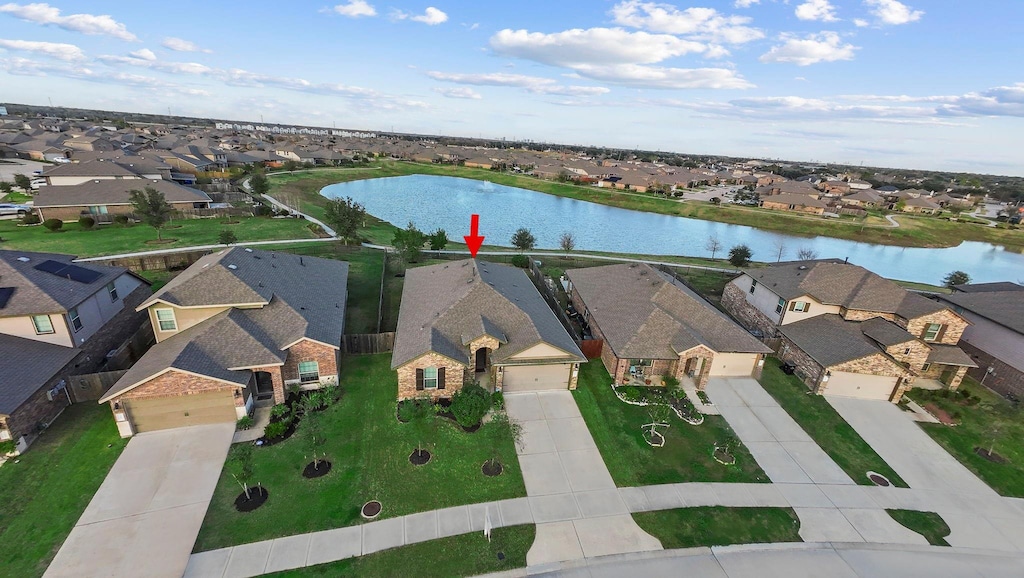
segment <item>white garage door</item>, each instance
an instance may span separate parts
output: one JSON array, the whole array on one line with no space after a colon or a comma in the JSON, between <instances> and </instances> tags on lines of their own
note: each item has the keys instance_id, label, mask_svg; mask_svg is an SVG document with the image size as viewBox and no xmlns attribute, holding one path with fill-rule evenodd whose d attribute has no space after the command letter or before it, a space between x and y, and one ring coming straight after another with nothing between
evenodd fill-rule
<instances>
[{"instance_id":1,"label":"white garage door","mask_svg":"<svg viewBox=\"0 0 1024 578\"><path fill-rule=\"evenodd\" d=\"M571 373L572 364L549 364L547 365L513 366L505 366L502 385L504 392L513 392L568 389L568 383Z\"/></svg>"},{"instance_id":2,"label":"white garage door","mask_svg":"<svg viewBox=\"0 0 1024 578\"><path fill-rule=\"evenodd\" d=\"M716 353L712 361L712 366L710 370L710 376L750 376L754 369L756 364L757 354L745 353Z\"/></svg>"},{"instance_id":3,"label":"white garage door","mask_svg":"<svg viewBox=\"0 0 1024 578\"><path fill-rule=\"evenodd\" d=\"M890 400L896 386L898 378L894 377L869 375L844 372L833 372L827 383L824 393L828 395L865 399Z\"/></svg>"}]
</instances>

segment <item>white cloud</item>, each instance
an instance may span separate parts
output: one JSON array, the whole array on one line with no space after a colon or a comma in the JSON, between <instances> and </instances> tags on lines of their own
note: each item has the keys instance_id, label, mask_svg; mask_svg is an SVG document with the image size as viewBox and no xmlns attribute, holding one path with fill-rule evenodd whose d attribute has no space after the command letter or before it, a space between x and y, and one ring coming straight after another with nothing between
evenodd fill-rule
<instances>
[{"instance_id":1,"label":"white cloud","mask_svg":"<svg viewBox=\"0 0 1024 578\"><path fill-rule=\"evenodd\" d=\"M532 93L541 94L571 96L596 96L610 92L609 88L597 86L567 86L558 84L556 80L548 78L518 74L500 73L450 73L435 71L429 71L426 75L438 81L481 86L496 86L522 88Z\"/></svg>"},{"instance_id":2,"label":"white cloud","mask_svg":"<svg viewBox=\"0 0 1024 578\"><path fill-rule=\"evenodd\" d=\"M44 42L40 41L12 40L0 39L0 48L13 51L26 52L39 54L66 61L85 60L85 54L80 48L72 44Z\"/></svg>"},{"instance_id":3,"label":"white cloud","mask_svg":"<svg viewBox=\"0 0 1024 578\"><path fill-rule=\"evenodd\" d=\"M866 27L870 25L870 23L866 20L858 18L857 18L853 20L853 22L857 27Z\"/></svg>"},{"instance_id":4,"label":"white cloud","mask_svg":"<svg viewBox=\"0 0 1024 578\"><path fill-rule=\"evenodd\" d=\"M190 41L174 37L168 37L163 40L162 45L164 47L171 50L181 52L196 52L211 53L211 50L202 48Z\"/></svg>"},{"instance_id":5,"label":"white cloud","mask_svg":"<svg viewBox=\"0 0 1024 578\"><path fill-rule=\"evenodd\" d=\"M482 95L468 87L453 87L449 88L443 87L437 87L433 89L447 98L467 99L478 100L482 99Z\"/></svg>"},{"instance_id":6,"label":"white cloud","mask_svg":"<svg viewBox=\"0 0 1024 578\"><path fill-rule=\"evenodd\" d=\"M872 8L870 12L880 20L882 24L895 25L900 25L912 22L917 21L924 15L923 11L913 9L897 0L864 0L864 4Z\"/></svg>"},{"instance_id":7,"label":"white cloud","mask_svg":"<svg viewBox=\"0 0 1024 578\"><path fill-rule=\"evenodd\" d=\"M333 11L340 15L352 18L367 17L377 16L377 12L373 5L369 4L366 0L350 0L344 4L339 4L333 7Z\"/></svg>"},{"instance_id":8,"label":"white cloud","mask_svg":"<svg viewBox=\"0 0 1024 578\"><path fill-rule=\"evenodd\" d=\"M125 25L118 22L108 15L76 14L62 15L60 9L45 3L35 3L22 5L14 3L0 4L0 12L9 14L20 19L43 25L53 25L63 29L90 35L107 35L127 41L138 41L137 37L128 31Z\"/></svg>"},{"instance_id":9,"label":"white cloud","mask_svg":"<svg viewBox=\"0 0 1024 578\"><path fill-rule=\"evenodd\" d=\"M751 19L744 16L726 16L711 8L693 7L681 10L672 5L636 0L627 0L614 6L610 12L616 24L661 33L689 36L695 39L732 44L740 44L763 38L765 34L758 29L747 26Z\"/></svg>"},{"instance_id":10,"label":"white cloud","mask_svg":"<svg viewBox=\"0 0 1024 578\"><path fill-rule=\"evenodd\" d=\"M844 60L853 60L855 51L859 48L848 43L844 44L838 34L834 32L823 31L817 34L810 34L802 38L789 34L784 34L779 38L784 41L782 45L776 45L760 57L761 62L772 63L792 63L802 66L806 66L822 62L830 62Z\"/></svg>"},{"instance_id":11,"label":"white cloud","mask_svg":"<svg viewBox=\"0 0 1024 578\"><path fill-rule=\"evenodd\" d=\"M149 49L144 48L139 50L135 51L129 53L130 56L140 59L153 61L157 59L156 55Z\"/></svg>"},{"instance_id":12,"label":"white cloud","mask_svg":"<svg viewBox=\"0 0 1024 578\"><path fill-rule=\"evenodd\" d=\"M390 15L393 20L409 20L422 23L433 26L446 22L448 19L448 14L433 6L427 8L423 14L417 15L396 9L393 10Z\"/></svg>"},{"instance_id":13,"label":"white cloud","mask_svg":"<svg viewBox=\"0 0 1024 578\"><path fill-rule=\"evenodd\" d=\"M618 64L647 64L659 62L668 58L694 53L704 52L707 48L704 44L686 40L667 34L651 34L644 32L631 32L618 28L593 28L589 29L574 29L551 34L507 29L500 31L490 39L490 46L499 54L536 61L546 64L574 68L581 65Z\"/></svg>"},{"instance_id":14,"label":"white cloud","mask_svg":"<svg viewBox=\"0 0 1024 578\"><path fill-rule=\"evenodd\" d=\"M618 65L586 65L575 68L581 75L591 79L628 86L642 88L675 89L752 89L754 85L732 70L723 68L684 68L649 66L630 64L620 64Z\"/></svg>"},{"instance_id":15,"label":"white cloud","mask_svg":"<svg viewBox=\"0 0 1024 578\"><path fill-rule=\"evenodd\" d=\"M814 21L833 22L838 20L835 14L835 7L827 0L809 0L797 6L795 10L795 14L799 20Z\"/></svg>"},{"instance_id":16,"label":"white cloud","mask_svg":"<svg viewBox=\"0 0 1024 578\"><path fill-rule=\"evenodd\" d=\"M748 8L755 4L759 4L760 0L735 0L734 5L737 8Z\"/></svg>"},{"instance_id":17,"label":"white cloud","mask_svg":"<svg viewBox=\"0 0 1024 578\"><path fill-rule=\"evenodd\" d=\"M46 77L44 76L54 76L100 83L107 85L116 84L153 90L163 94L170 92L186 96L208 97L212 94L203 89L170 83L155 78L116 71L97 71L79 64L55 63L44 63L21 58L11 58L0 61L0 70L13 75Z\"/></svg>"}]
</instances>

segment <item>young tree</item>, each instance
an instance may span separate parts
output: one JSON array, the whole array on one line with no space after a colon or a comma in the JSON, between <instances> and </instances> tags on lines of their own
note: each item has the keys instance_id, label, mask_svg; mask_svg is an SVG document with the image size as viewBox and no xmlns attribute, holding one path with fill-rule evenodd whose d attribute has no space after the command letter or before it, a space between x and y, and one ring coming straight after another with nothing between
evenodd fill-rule
<instances>
[{"instance_id":1,"label":"young tree","mask_svg":"<svg viewBox=\"0 0 1024 578\"><path fill-rule=\"evenodd\" d=\"M748 265L752 256L752 252L748 246L743 244L734 246L730 249L728 261L735 267L742 267Z\"/></svg>"},{"instance_id":2,"label":"young tree","mask_svg":"<svg viewBox=\"0 0 1024 578\"><path fill-rule=\"evenodd\" d=\"M576 241L574 235L570 232L566 231L561 234L559 243L562 250L567 253L570 253L574 250Z\"/></svg>"},{"instance_id":3,"label":"young tree","mask_svg":"<svg viewBox=\"0 0 1024 578\"><path fill-rule=\"evenodd\" d=\"M266 195L269 191L269 182L262 169L257 169L250 178L249 181L250 188L253 193L257 195Z\"/></svg>"},{"instance_id":4,"label":"young tree","mask_svg":"<svg viewBox=\"0 0 1024 578\"><path fill-rule=\"evenodd\" d=\"M439 228L430 235L428 240L429 242L430 249L436 251L444 250L448 243L449 242L446 231L443 229Z\"/></svg>"},{"instance_id":5,"label":"young tree","mask_svg":"<svg viewBox=\"0 0 1024 578\"><path fill-rule=\"evenodd\" d=\"M20 188L26 193L31 193L31 179L27 176L21 173L13 174L15 185Z\"/></svg>"},{"instance_id":6,"label":"young tree","mask_svg":"<svg viewBox=\"0 0 1024 578\"><path fill-rule=\"evenodd\" d=\"M817 253L812 249L804 247L798 250L797 256L799 260L813 260L817 258Z\"/></svg>"},{"instance_id":7,"label":"young tree","mask_svg":"<svg viewBox=\"0 0 1024 578\"><path fill-rule=\"evenodd\" d=\"M14 190L12 184L5 181L1 181L0 184L0 195L5 195L10 193Z\"/></svg>"},{"instance_id":8,"label":"young tree","mask_svg":"<svg viewBox=\"0 0 1024 578\"><path fill-rule=\"evenodd\" d=\"M720 241L716 235L711 235L707 240L705 245L705 249L711 253L711 259L714 260L717 252L722 249L722 245Z\"/></svg>"},{"instance_id":9,"label":"young tree","mask_svg":"<svg viewBox=\"0 0 1024 578\"><path fill-rule=\"evenodd\" d=\"M946 287L951 288L956 285L969 284L971 280L970 276L965 272L957 270L946 275L943 280L943 285Z\"/></svg>"},{"instance_id":10,"label":"young tree","mask_svg":"<svg viewBox=\"0 0 1024 578\"><path fill-rule=\"evenodd\" d=\"M406 262L415 262L420 256L423 244L427 241L428 236L417 229L413 223L409 222L406 229L397 230L394 235L392 244L401 255Z\"/></svg>"},{"instance_id":11,"label":"young tree","mask_svg":"<svg viewBox=\"0 0 1024 578\"><path fill-rule=\"evenodd\" d=\"M425 439L428 443L434 436L436 424L434 417L433 403L429 397L424 395L401 403L409 404L409 410L407 414L409 422L412 425L417 437L417 441L416 454L422 454Z\"/></svg>"},{"instance_id":12,"label":"young tree","mask_svg":"<svg viewBox=\"0 0 1024 578\"><path fill-rule=\"evenodd\" d=\"M492 456L489 461L492 468L499 462L498 458L502 447L510 438L513 441L514 445L521 448L523 441L523 428L521 424L509 416L505 410L494 412L487 426Z\"/></svg>"},{"instance_id":13,"label":"young tree","mask_svg":"<svg viewBox=\"0 0 1024 578\"><path fill-rule=\"evenodd\" d=\"M356 233L363 224L366 214L365 208L362 204L355 202L350 196L343 199L331 199L325 208L324 215L325 222L334 229L336 233L346 244L356 238Z\"/></svg>"},{"instance_id":14,"label":"young tree","mask_svg":"<svg viewBox=\"0 0 1024 578\"><path fill-rule=\"evenodd\" d=\"M229 245L233 244L237 242L237 238L235 234L232 230L228 229L224 229L218 234L218 239L219 243L225 245Z\"/></svg>"},{"instance_id":15,"label":"young tree","mask_svg":"<svg viewBox=\"0 0 1024 578\"><path fill-rule=\"evenodd\" d=\"M535 246L536 240L533 234L526 228L518 228L510 240L513 246L523 252L532 250Z\"/></svg>"},{"instance_id":16,"label":"young tree","mask_svg":"<svg viewBox=\"0 0 1024 578\"><path fill-rule=\"evenodd\" d=\"M130 201L133 206L134 213L139 220L156 229L158 236L158 240L162 240L162 228L170 218L173 212L171 205L167 202L163 193L151 187L146 187L144 191L130 190Z\"/></svg>"},{"instance_id":17,"label":"young tree","mask_svg":"<svg viewBox=\"0 0 1024 578\"><path fill-rule=\"evenodd\" d=\"M777 254L777 262L780 262L786 248L785 242L780 237L773 242L773 247Z\"/></svg>"},{"instance_id":18,"label":"young tree","mask_svg":"<svg viewBox=\"0 0 1024 578\"><path fill-rule=\"evenodd\" d=\"M314 411L309 410L304 413L300 426L304 437L305 445L310 454L312 460L314 464L314 469L319 469L319 463L325 456L321 448L326 441L326 436L320 414Z\"/></svg>"},{"instance_id":19,"label":"young tree","mask_svg":"<svg viewBox=\"0 0 1024 578\"><path fill-rule=\"evenodd\" d=\"M226 464L229 473L233 478L243 489L247 500L251 499L249 483L252 481L253 474L253 446L249 444L240 444L232 453Z\"/></svg>"}]
</instances>

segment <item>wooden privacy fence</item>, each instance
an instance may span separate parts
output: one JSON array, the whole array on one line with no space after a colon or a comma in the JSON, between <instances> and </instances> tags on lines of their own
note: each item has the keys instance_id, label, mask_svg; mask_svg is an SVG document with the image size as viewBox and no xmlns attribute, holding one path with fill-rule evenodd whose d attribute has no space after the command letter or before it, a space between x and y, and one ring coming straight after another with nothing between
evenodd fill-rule
<instances>
[{"instance_id":1,"label":"wooden privacy fence","mask_svg":"<svg viewBox=\"0 0 1024 578\"><path fill-rule=\"evenodd\" d=\"M211 250L198 250L185 252L157 255L117 258L96 261L96 262L114 266L124 267L134 272L157 270L175 271L184 269L204 256L211 253Z\"/></svg>"},{"instance_id":2,"label":"wooden privacy fence","mask_svg":"<svg viewBox=\"0 0 1024 578\"><path fill-rule=\"evenodd\" d=\"M343 352L350 354L371 354L389 352L393 351L395 338L395 332L387 332L385 333L343 335Z\"/></svg>"},{"instance_id":3,"label":"wooden privacy fence","mask_svg":"<svg viewBox=\"0 0 1024 578\"><path fill-rule=\"evenodd\" d=\"M127 370L121 370L79 375L75 375L69 376L69 385L68 389L74 403L78 403L97 400L126 373Z\"/></svg>"},{"instance_id":4,"label":"wooden privacy fence","mask_svg":"<svg viewBox=\"0 0 1024 578\"><path fill-rule=\"evenodd\" d=\"M599 339L590 339L588 340L580 340L576 341L577 346L579 347L581 351L588 360L600 358L603 345L603 340Z\"/></svg>"}]
</instances>

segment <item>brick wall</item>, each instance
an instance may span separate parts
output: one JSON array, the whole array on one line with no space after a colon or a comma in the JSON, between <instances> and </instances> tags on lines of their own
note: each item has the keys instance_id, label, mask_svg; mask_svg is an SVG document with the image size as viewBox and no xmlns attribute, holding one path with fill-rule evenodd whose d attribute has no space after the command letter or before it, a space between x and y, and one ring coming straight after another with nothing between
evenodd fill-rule
<instances>
[{"instance_id":1,"label":"brick wall","mask_svg":"<svg viewBox=\"0 0 1024 578\"><path fill-rule=\"evenodd\" d=\"M797 367L797 374L811 390L820 393L818 390L821 378L824 373L824 368L794 344L791 340L782 335L779 358L783 361Z\"/></svg>"},{"instance_id":2,"label":"brick wall","mask_svg":"<svg viewBox=\"0 0 1024 578\"><path fill-rule=\"evenodd\" d=\"M693 363L699 363L700 367L699 373L695 374L694 379L697 389L703 390L706 386L709 378L715 352L705 346L700 345L683 353L680 358L676 363L675 372L676 379L682 379L685 372L688 359L700 360Z\"/></svg>"},{"instance_id":3,"label":"brick wall","mask_svg":"<svg viewBox=\"0 0 1024 578\"><path fill-rule=\"evenodd\" d=\"M274 404L283 404L286 400L285 387L281 369L281 366L268 366L252 368L253 373L260 371L268 373L271 377L271 382L273 387L274 399Z\"/></svg>"},{"instance_id":4,"label":"brick wall","mask_svg":"<svg viewBox=\"0 0 1024 578\"><path fill-rule=\"evenodd\" d=\"M338 369L338 350L319 343L307 340L302 340L289 348L287 358L280 371L285 384L299 383L300 378L298 368L299 362L316 361L319 367L320 383L337 383Z\"/></svg>"},{"instance_id":5,"label":"brick wall","mask_svg":"<svg viewBox=\"0 0 1024 578\"><path fill-rule=\"evenodd\" d=\"M172 369L145 383L111 400L111 402L117 402L123 399L136 399L158 397L168 397L190 395L227 388L237 388L229 384L202 376L180 372Z\"/></svg>"},{"instance_id":6,"label":"brick wall","mask_svg":"<svg viewBox=\"0 0 1024 578\"><path fill-rule=\"evenodd\" d=\"M791 209L789 203L779 203L766 200L761 205L764 209L775 210L780 210L790 212L806 213L818 215L823 214L824 209L819 207L803 206L798 205Z\"/></svg>"},{"instance_id":7,"label":"brick wall","mask_svg":"<svg viewBox=\"0 0 1024 578\"><path fill-rule=\"evenodd\" d=\"M964 341L958 344L980 367L968 369L967 374L979 381L984 380L984 385L1004 396L1009 392L1020 399L1024 399L1024 373L987 353L968 342ZM994 367L993 373L986 375L987 367Z\"/></svg>"},{"instance_id":8,"label":"brick wall","mask_svg":"<svg viewBox=\"0 0 1024 578\"><path fill-rule=\"evenodd\" d=\"M398 379L398 400L426 396L434 399L450 397L466 383L472 382L473 376L472 368L435 353L428 353L402 366L397 369ZM445 389L423 390L419 392L416 388L416 369L421 369L426 367L444 367L446 376L445 383Z\"/></svg>"},{"instance_id":9,"label":"brick wall","mask_svg":"<svg viewBox=\"0 0 1024 578\"><path fill-rule=\"evenodd\" d=\"M924 364L926 363L931 350L925 343L919 340L915 340L909 342L888 347L885 351L900 363L906 363L910 369L916 372L921 371ZM909 349L909 353L904 353Z\"/></svg>"},{"instance_id":10,"label":"brick wall","mask_svg":"<svg viewBox=\"0 0 1024 578\"><path fill-rule=\"evenodd\" d=\"M489 349L486 365L490 366L490 354L500 346L499 342L496 338L488 336L480 336L469 344L469 350L470 354L469 358L470 362L470 370L475 372L476 356L477 351L482 348L486 348Z\"/></svg>"},{"instance_id":11,"label":"brick wall","mask_svg":"<svg viewBox=\"0 0 1024 578\"><path fill-rule=\"evenodd\" d=\"M773 337L778 333L774 322L755 307L747 302L746 292L732 282L726 285L721 302L724 308L747 329L755 329L761 331L765 337Z\"/></svg>"},{"instance_id":12,"label":"brick wall","mask_svg":"<svg viewBox=\"0 0 1024 578\"><path fill-rule=\"evenodd\" d=\"M608 344L607 339L602 344L601 359L603 364L613 378L613 382L618 384L623 382L628 368L628 361L620 359L616 356Z\"/></svg>"},{"instance_id":13,"label":"brick wall","mask_svg":"<svg viewBox=\"0 0 1024 578\"><path fill-rule=\"evenodd\" d=\"M895 322L897 321L895 315L890 313L886 313L864 310L853 310L845 308L841 308L840 315L845 319L849 321L863 321L878 317Z\"/></svg>"},{"instance_id":14,"label":"brick wall","mask_svg":"<svg viewBox=\"0 0 1024 578\"><path fill-rule=\"evenodd\" d=\"M88 206L76 206L72 207L41 207L37 209L41 219L58 219L68 222L77 222L83 213L88 214ZM133 205L106 205L109 215L129 214L134 212ZM172 208L177 211L193 209L193 203L189 202L185 203L171 203Z\"/></svg>"},{"instance_id":15,"label":"brick wall","mask_svg":"<svg viewBox=\"0 0 1024 578\"><path fill-rule=\"evenodd\" d=\"M963 332L968 325L968 322L949 309L944 309L937 312L924 316L907 320L905 328L908 333L917 337L921 337L928 325L934 323L941 324L946 326L945 331L942 333L941 338L937 343L952 345L956 345L959 341Z\"/></svg>"}]
</instances>

